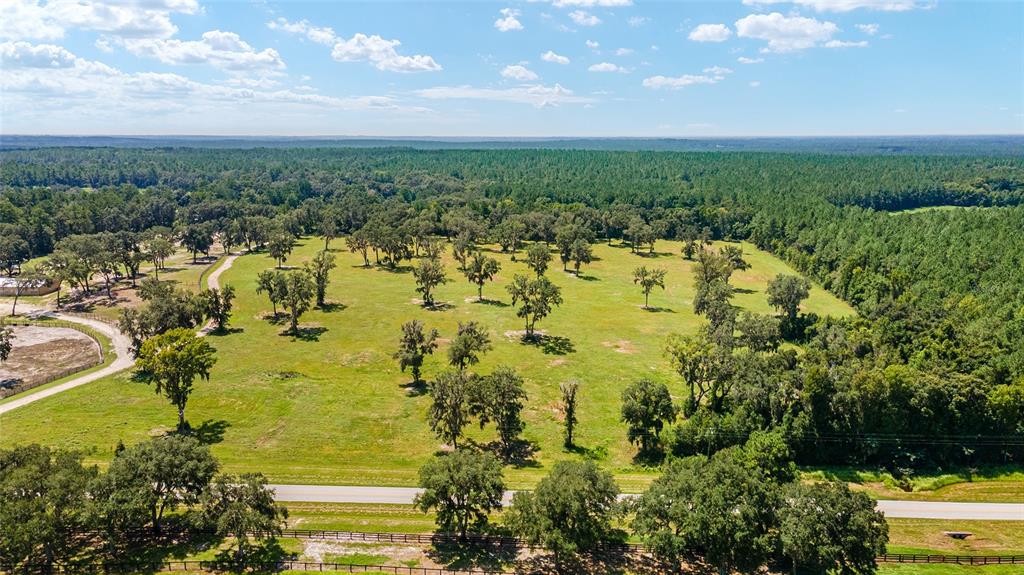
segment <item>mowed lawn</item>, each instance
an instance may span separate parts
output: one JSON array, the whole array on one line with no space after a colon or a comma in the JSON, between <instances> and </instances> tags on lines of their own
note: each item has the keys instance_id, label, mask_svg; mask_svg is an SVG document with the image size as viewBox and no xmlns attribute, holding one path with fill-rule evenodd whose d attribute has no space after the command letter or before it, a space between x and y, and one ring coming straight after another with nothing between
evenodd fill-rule
<instances>
[{"instance_id":1,"label":"mowed lawn","mask_svg":"<svg viewBox=\"0 0 1024 575\"><path fill-rule=\"evenodd\" d=\"M465 280L448 253L444 256L451 282L437 290L437 300L451 305L442 312L419 307L409 261L397 270L362 266L361 256L343 250L343 240L331 244L340 266L333 273L327 300L336 304L330 311L311 310L300 321L312 337L301 339L281 335L286 325L266 320L271 308L265 295L256 295L256 274L274 264L266 254L243 255L220 279L237 290L232 334L210 337L219 358L209 382L199 381L188 405L186 416L213 445L213 450L229 472L262 471L275 482L392 485L414 485L418 468L441 447L424 419L430 397L409 391L410 375L401 373L392 357L403 322L416 318L439 330L444 343L423 369L429 380L446 366L447 339L454 337L459 321L478 320L489 329L494 347L473 370L484 375L500 364L512 366L524 377L529 396L524 437L538 447L532 463L505 471L512 487L529 486L555 461L569 457L589 457L618 474L624 488L637 488L651 479L653 472L632 465L635 449L627 442L619 414L621 389L642 376L665 382L677 398L685 389L662 352L666 336L673 332L693 334L704 320L692 314L693 278L676 242L658 242L655 257L641 257L623 246L594 245L596 261L584 267L580 279L562 271L556 255L548 274L562 289L565 302L537 326L549 336L549 345L524 345L518 337L523 325L505 290L514 273L529 273L524 264L511 262L510 255L491 252L503 265L498 279L484 287L485 303L476 302L476 287ZM130 444L169 430L175 424L175 409L151 389L124 374L65 392L0 417L0 447L30 442L90 450L89 459L102 463L110 458L118 441ZM771 312L764 294L767 282L778 273L795 273L781 261L744 243L751 269L734 273L737 306L759 312ZM571 378L581 381L577 454L562 450L558 384ZM652 311L641 310L642 294L632 281L632 270L639 265L667 268L667 288L651 294ZM848 305L815 286L804 311L835 315L853 314ZM324 246L322 239L302 239L286 265L300 266ZM485 444L496 436L491 428L468 430L471 437Z\"/></svg>"}]
</instances>

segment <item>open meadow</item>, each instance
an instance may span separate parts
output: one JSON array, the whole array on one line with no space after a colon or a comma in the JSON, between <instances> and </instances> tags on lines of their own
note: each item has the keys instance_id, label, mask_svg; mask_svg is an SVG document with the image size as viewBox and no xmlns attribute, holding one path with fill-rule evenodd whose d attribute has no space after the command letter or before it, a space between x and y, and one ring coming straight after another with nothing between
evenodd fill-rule
<instances>
[{"instance_id":1,"label":"open meadow","mask_svg":"<svg viewBox=\"0 0 1024 575\"><path fill-rule=\"evenodd\" d=\"M441 446L430 431L424 415L430 398L411 386L393 358L402 323L416 318L441 332L442 345L423 367L426 380L445 369L447 343L461 322L476 320L488 328L494 347L473 370L487 374L497 365L510 365L524 377L527 393L525 438L535 447L533 457L506 471L511 487L529 486L556 460L568 457L589 457L617 474L624 489L638 489L657 472L636 466L619 414L621 389L642 376L665 382L678 398L684 390L662 350L669 333L693 334L703 320L692 312L693 278L676 242L660 241L654 255L635 255L624 245L595 244L595 262L584 267L579 278L561 271L557 258L547 275L562 288L564 304L537 325L546 335L537 346L520 342L522 326L505 288L515 273L528 273L526 265L494 250L502 268L495 281L484 286L484 302L476 301L476 287L463 278L449 252L443 257L450 283L437 289L438 310L419 306L408 261L396 269L363 265L361 256L344 250L344 240L334 240L332 250L339 260L327 293L329 307L308 312L301 319L302 337L281 335L287 326L270 318L271 302L256 293L256 274L275 265L265 253L241 256L220 278L238 291L229 334L212 336L218 359L209 382L199 382L186 410L188 418L229 472L261 471L278 483L412 485L419 467ZM29 442L89 450L90 461L107 462L119 440L128 445L174 428L174 409L150 389L122 373L0 416L0 447ZM751 269L734 272L735 304L746 310L770 313L764 292L768 280L780 273L795 274L786 264L749 244L742 245ZM582 383L577 453L563 452L558 404L559 384L574 378ZM633 268L642 265L667 269L666 289L651 293L651 311L642 309L642 292L632 281ZM854 313L844 302L815 286L803 310L821 315L844 315ZM324 246L321 238L302 239L285 265L300 266ZM493 428L469 430L470 437L483 444L495 439Z\"/></svg>"}]
</instances>

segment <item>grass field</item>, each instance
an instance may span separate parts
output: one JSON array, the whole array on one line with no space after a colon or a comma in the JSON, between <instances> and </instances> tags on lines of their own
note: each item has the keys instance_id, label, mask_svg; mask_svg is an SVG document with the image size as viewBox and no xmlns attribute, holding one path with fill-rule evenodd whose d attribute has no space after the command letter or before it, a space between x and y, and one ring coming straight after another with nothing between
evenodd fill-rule
<instances>
[{"instance_id":1,"label":"grass field","mask_svg":"<svg viewBox=\"0 0 1024 575\"><path fill-rule=\"evenodd\" d=\"M413 485L418 467L441 447L428 428L424 416L429 398L411 393L391 354L404 321L420 319L450 339L459 321L478 320L488 327L495 347L475 369L485 374L499 364L511 365L525 377L528 394L525 437L539 448L532 463L506 472L513 487L531 484L554 460L580 456L563 452L557 403L559 382L576 377L582 384L578 441L584 457L590 457L619 474L624 488L637 488L652 475L632 464L634 449L627 443L618 412L620 391L627 383L644 376L663 381L678 395L683 391L661 349L670 332L694 333L702 320L692 313L693 279L676 242L660 242L655 257L641 257L620 246L595 245L596 261L577 278L556 268L548 273L563 289L565 304L539 325L550 337L548 346L523 345L513 332L524 329L504 289L514 273L527 270L504 254L494 254L504 266L496 282L485 287L486 303L475 302L475 287L463 278L448 255L445 260L452 282L438 289L438 299L451 305L444 311L430 311L418 306L410 269L363 268L360 256L340 250L341 240L334 243L339 262L328 293L332 311L312 310L302 318L306 339L279 335L284 327L264 319L270 302L255 293L255 275L274 264L266 254L242 256L221 279L238 290L231 334L210 338L219 354L210 382L199 382L186 411L191 422L216 443L213 450L229 471L263 471L275 482ZM121 374L28 406L1 418L0 446L35 441L53 445L91 449L94 461L107 461L119 440L129 444L168 430L174 423L174 410L150 389ZM794 273L782 261L744 244L751 269L733 274L737 306L769 313L764 293L767 281L779 273ZM667 288L650 296L658 312L642 310L642 295L631 279L632 268L643 265L668 268ZM806 302L807 311L823 314L851 314L849 306L817 287ZM319 239L301 241L287 265L302 265L323 245ZM428 379L444 368L446 344L424 366ZM478 441L490 441L494 433L469 430Z\"/></svg>"}]
</instances>

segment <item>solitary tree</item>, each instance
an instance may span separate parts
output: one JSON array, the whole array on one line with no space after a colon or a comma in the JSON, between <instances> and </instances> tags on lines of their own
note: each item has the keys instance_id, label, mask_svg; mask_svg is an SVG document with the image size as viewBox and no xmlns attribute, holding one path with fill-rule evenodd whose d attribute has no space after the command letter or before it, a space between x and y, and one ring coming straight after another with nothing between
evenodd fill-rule
<instances>
[{"instance_id":1,"label":"solitary tree","mask_svg":"<svg viewBox=\"0 0 1024 575\"><path fill-rule=\"evenodd\" d=\"M538 242L530 245L527 251L527 264L530 269L534 271L538 278L544 274L548 267L551 259L550 251L548 247L545 243Z\"/></svg>"},{"instance_id":2,"label":"solitary tree","mask_svg":"<svg viewBox=\"0 0 1024 575\"><path fill-rule=\"evenodd\" d=\"M750 264L744 259L742 247L732 245L728 245L723 248L721 254L728 260L734 269L739 270L745 270L750 268Z\"/></svg>"},{"instance_id":3,"label":"solitary tree","mask_svg":"<svg viewBox=\"0 0 1024 575\"><path fill-rule=\"evenodd\" d=\"M316 305L322 308L325 304L326 291L329 284L329 274L336 266L335 256L326 250L317 253L307 267L307 271L313 279L315 284L316 296Z\"/></svg>"},{"instance_id":4,"label":"solitary tree","mask_svg":"<svg viewBox=\"0 0 1024 575\"><path fill-rule=\"evenodd\" d=\"M423 323L417 319L402 324L402 336L399 343L399 349L392 356L399 361L400 368L404 372L407 367L411 369L414 383L419 383L421 379L421 368L426 355L432 354L437 347L437 339L440 333L435 329L431 329L430 332L425 332Z\"/></svg>"},{"instance_id":5,"label":"solitary tree","mask_svg":"<svg viewBox=\"0 0 1024 575\"><path fill-rule=\"evenodd\" d=\"M579 276L581 265L592 261L593 255L591 246L589 242L583 239L575 239L570 247L570 259L574 265L574 273Z\"/></svg>"},{"instance_id":6,"label":"solitary tree","mask_svg":"<svg viewBox=\"0 0 1024 575\"><path fill-rule=\"evenodd\" d=\"M468 400L468 376L460 371L445 371L440 374L431 387L430 392L432 402L428 412L428 422L432 430L439 439L449 444L454 448L458 449L458 440L462 435L464 427L469 423Z\"/></svg>"},{"instance_id":7,"label":"solitary tree","mask_svg":"<svg viewBox=\"0 0 1024 575\"><path fill-rule=\"evenodd\" d=\"M209 373L215 363L214 350L204 338L197 337L195 333L186 328L178 328L153 337L145 341L140 348L136 364L140 375L146 380L155 384L156 392L165 396L178 410L178 430L186 430L185 408L196 378L209 379Z\"/></svg>"},{"instance_id":8,"label":"solitary tree","mask_svg":"<svg viewBox=\"0 0 1024 575\"><path fill-rule=\"evenodd\" d=\"M532 280L525 276L516 274L507 289L511 295L513 305L518 305L517 316L525 319L525 339L534 339L534 330L536 322L547 316L554 307L561 304L562 300L560 288L554 284L546 277L542 276L536 279Z\"/></svg>"},{"instance_id":9,"label":"solitary tree","mask_svg":"<svg viewBox=\"0 0 1024 575\"><path fill-rule=\"evenodd\" d=\"M300 316L308 310L313 300L315 286L313 280L305 270L296 270L285 275L285 289L281 299L282 306L289 314L289 331L293 334L298 334L298 323Z\"/></svg>"},{"instance_id":10,"label":"solitary tree","mask_svg":"<svg viewBox=\"0 0 1024 575\"><path fill-rule=\"evenodd\" d=\"M235 296L234 288L229 285L221 289L212 288L201 292L199 299L200 305L205 316L216 324L217 330L223 332L226 328L230 318L233 300Z\"/></svg>"},{"instance_id":11,"label":"solitary tree","mask_svg":"<svg viewBox=\"0 0 1024 575\"><path fill-rule=\"evenodd\" d=\"M275 502L273 490L269 488L265 476L258 474L221 475L216 478L205 493L202 502L204 518L221 537L234 537L233 561L240 566L245 565L258 547L251 539L261 543L272 541L280 534L288 516L288 510Z\"/></svg>"},{"instance_id":12,"label":"solitary tree","mask_svg":"<svg viewBox=\"0 0 1024 575\"><path fill-rule=\"evenodd\" d=\"M641 453L651 453L657 447L660 433L666 423L672 423L676 415L676 410L667 386L644 378L628 386L622 393L621 419L628 425L628 438L630 442L639 445Z\"/></svg>"},{"instance_id":13,"label":"solitary tree","mask_svg":"<svg viewBox=\"0 0 1024 575\"><path fill-rule=\"evenodd\" d=\"M520 413L527 396L523 387L523 380L511 367L499 366L489 376L477 378L472 387L469 402L470 413L478 418L481 429L489 422L494 422L503 451L506 455L511 453L518 438L525 426Z\"/></svg>"},{"instance_id":14,"label":"solitary tree","mask_svg":"<svg viewBox=\"0 0 1024 575\"><path fill-rule=\"evenodd\" d=\"M486 256L482 252L478 251L471 255L468 259L464 269L464 273L468 280L478 287L478 299L483 302L482 291L483 285L494 278L501 269L500 263L496 259Z\"/></svg>"},{"instance_id":15,"label":"solitary tree","mask_svg":"<svg viewBox=\"0 0 1024 575\"><path fill-rule=\"evenodd\" d=\"M549 474L542 478L533 492L521 491L515 494L506 515L506 522L512 531L530 544L540 546L552 552L559 570L565 557L580 551L593 550L617 536L612 524L621 511L617 501L619 490L610 473L601 470L591 461L558 461Z\"/></svg>"},{"instance_id":16,"label":"solitary tree","mask_svg":"<svg viewBox=\"0 0 1024 575\"><path fill-rule=\"evenodd\" d=\"M798 482L790 484L786 490L781 510L780 536L783 553L792 560L794 573L799 568L815 573L833 573L841 575L867 575L877 571L876 557L885 553L888 536L888 526L882 513L876 509L876 503L867 493L851 491L845 483L835 481L826 483L806 484Z\"/></svg>"},{"instance_id":17,"label":"solitary tree","mask_svg":"<svg viewBox=\"0 0 1024 575\"><path fill-rule=\"evenodd\" d=\"M464 538L470 530L481 531L487 527L489 513L501 508L504 487L501 464L492 454L459 449L452 453L435 457L426 463L419 471L419 486L424 490L414 499L414 505L425 512L435 509L438 528L444 532L453 532Z\"/></svg>"},{"instance_id":18,"label":"solitary tree","mask_svg":"<svg viewBox=\"0 0 1024 575\"><path fill-rule=\"evenodd\" d=\"M277 263L278 270L282 267L285 260L291 253L294 247L295 239L289 232L282 230L278 230L271 235L268 245L268 250L271 256Z\"/></svg>"},{"instance_id":19,"label":"solitary tree","mask_svg":"<svg viewBox=\"0 0 1024 575\"><path fill-rule=\"evenodd\" d=\"M785 317L790 326L794 325L798 315L800 303L809 296L810 283L802 277L779 274L774 279L769 281L767 289L768 303L780 311Z\"/></svg>"},{"instance_id":20,"label":"solitary tree","mask_svg":"<svg viewBox=\"0 0 1024 575\"><path fill-rule=\"evenodd\" d=\"M433 291L435 287L445 284L449 281L445 274L443 266L439 259L423 259L419 263L413 270L413 275L417 286L416 291L422 295L422 301L424 306L434 306Z\"/></svg>"},{"instance_id":21,"label":"solitary tree","mask_svg":"<svg viewBox=\"0 0 1024 575\"><path fill-rule=\"evenodd\" d=\"M151 238L144 243L143 247L144 251L154 266L154 276L158 279L160 270L164 269L164 263L166 259L174 254L175 247L172 241L165 237L157 235Z\"/></svg>"},{"instance_id":22,"label":"solitary tree","mask_svg":"<svg viewBox=\"0 0 1024 575\"><path fill-rule=\"evenodd\" d=\"M0 363L6 362L13 348L14 333L12 329L0 323Z\"/></svg>"},{"instance_id":23,"label":"solitary tree","mask_svg":"<svg viewBox=\"0 0 1024 575\"><path fill-rule=\"evenodd\" d=\"M346 238L346 243L351 253L360 253L364 261L364 267L369 267L370 263L368 257L368 251L370 246L366 231L365 233L361 228Z\"/></svg>"},{"instance_id":24,"label":"solitary tree","mask_svg":"<svg viewBox=\"0 0 1024 575\"><path fill-rule=\"evenodd\" d=\"M474 320L466 323L459 322L457 334L453 340L448 350L449 364L461 371L469 365L473 365L479 362L479 356L492 348L492 346L487 329Z\"/></svg>"},{"instance_id":25,"label":"solitary tree","mask_svg":"<svg viewBox=\"0 0 1024 575\"><path fill-rule=\"evenodd\" d=\"M258 273L257 278L257 294L266 293L273 307L273 314L276 319L277 313L276 305L281 301L287 290L284 272L276 270L265 270Z\"/></svg>"},{"instance_id":26,"label":"solitary tree","mask_svg":"<svg viewBox=\"0 0 1024 575\"><path fill-rule=\"evenodd\" d=\"M574 433L578 420L577 415L579 382L575 380L570 380L560 385L561 399L561 409L564 421L564 443L565 447L570 448L574 447Z\"/></svg>"},{"instance_id":27,"label":"solitary tree","mask_svg":"<svg viewBox=\"0 0 1024 575\"><path fill-rule=\"evenodd\" d=\"M654 269L648 270L645 265L637 268L633 272L634 283L640 286L645 297L644 309L649 309L649 295L654 287L661 287L664 291L665 287L664 281L666 274L666 269Z\"/></svg>"}]
</instances>

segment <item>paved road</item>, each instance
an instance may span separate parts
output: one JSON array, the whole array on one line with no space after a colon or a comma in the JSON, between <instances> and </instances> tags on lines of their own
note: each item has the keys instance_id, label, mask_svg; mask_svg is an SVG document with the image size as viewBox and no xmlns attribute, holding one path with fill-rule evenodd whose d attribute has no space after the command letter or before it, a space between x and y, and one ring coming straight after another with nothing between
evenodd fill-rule
<instances>
[{"instance_id":1,"label":"paved road","mask_svg":"<svg viewBox=\"0 0 1024 575\"><path fill-rule=\"evenodd\" d=\"M890 500L880 500L877 507L891 518L947 519L955 520L999 520L1024 521L1024 504L940 502ZM414 488L351 486L278 485L272 485L278 501L389 504L411 504L415 495L421 490ZM506 505L511 499L512 492L506 492L504 498Z\"/></svg>"},{"instance_id":2,"label":"paved road","mask_svg":"<svg viewBox=\"0 0 1024 575\"><path fill-rule=\"evenodd\" d=\"M49 388L29 393L6 403L0 404L0 415L36 401L97 380L130 367L135 363L129 352L130 342L116 327L100 321L79 317L74 315L50 311L52 315L58 319L87 326L106 336L111 342L117 357L112 363L101 369ZM31 306L22 305L18 307L23 311L42 311Z\"/></svg>"}]
</instances>

